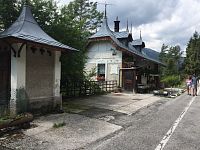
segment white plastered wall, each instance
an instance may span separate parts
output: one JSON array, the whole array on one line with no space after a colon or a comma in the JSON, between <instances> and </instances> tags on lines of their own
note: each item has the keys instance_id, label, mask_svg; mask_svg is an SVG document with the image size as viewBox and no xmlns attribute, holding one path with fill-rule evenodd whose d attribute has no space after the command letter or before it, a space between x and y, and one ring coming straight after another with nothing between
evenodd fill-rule
<instances>
[{"instance_id":1,"label":"white plastered wall","mask_svg":"<svg viewBox=\"0 0 200 150\"><path fill-rule=\"evenodd\" d=\"M49 58L48 61L50 61L49 59L53 56L52 71L52 80L53 86L52 84L50 85L53 91L51 92L54 99L55 105L61 102L60 88L61 72L61 64L60 60L61 52L59 51L52 51L53 54L50 56L46 53L42 56L39 51L37 51L37 55L32 53L32 52L29 48L29 54L28 56L26 44L21 51L20 56L21 57L16 56L15 58L12 50L11 55L11 94L10 107L11 113L15 114L16 113L16 109L17 89L24 88L26 91L28 87L28 95L31 99L38 98L35 94L34 87L33 89L32 81L36 83L37 84L38 80L35 79L35 75L31 77L31 74L33 74L32 66L33 64L29 62L27 65L27 58L28 60L34 56L37 57L39 60L34 59L35 63L33 62L36 66L34 67L40 68L41 65L36 63L40 60L39 58L44 56L44 60L47 56ZM16 45L11 45L15 48L14 49L18 50L21 45L22 44L14 44ZM44 97L46 93L49 97L50 96L48 91L47 90L45 94L44 92ZM49 80L49 74L48 77L44 79ZM38 84L38 91L39 90L40 86ZM27 71L29 71L28 73L27 75ZM46 64L49 65L49 63Z\"/></svg>"},{"instance_id":2,"label":"white plastered wall","mask_svg":"<svg viewBox=\"0 0 200 150\"><path fill-rule=\"evenodd\" d=\"M23 46L22 51L21 49L20 57L16 56L15 58L14 55L13 50L11 53L11 92L10 109L11 113L15 114L16 112L16 103L17 89L24 88L25 90L26 80L26 46ZM20 44L12 44L13 48L17 50L22 45Z\"/></svg>"},{"instance_id":3,"label":"white plastered wall","mask_svg":"<svg viewBox=\"0 0 200 150\"><path fill-rule=\"evenodd\" d=\"M60 87L61 73L61 64L60 59L61 53L60 51L56 51L55 53L54 66L55 66L54 73L54 96L56 97L60 97Z\"/></svg>"},{"instance_id":4,"label":"white plastered wall","mask_svg":"<svg viewBox=\"0 0 200 150\"><path fill-rule=\"evenodd\" d=\"M53 91L54 97L54 106L58 105L57 104L61 106L62 106L62 97L60 93L60 89L61 73L61 61L60 63L61 52L59 51L55 51L54 60L54 86L53 90L55 91Z\"/></svg>"},{"instance_id":5,"label":"white plastered wall","mask_svg":"<svg viewBox=\"0 0 200 150\"><path fill-rule=\"evenodd\" d=\"M92 68L96 67L97 69L98 64L105 64L105 79L108 80L119 80L119 70L122 65L122 52L117 50L116 49L109 41L101 41L93 43L88 47L88 52L87 54L88 58L87 62L85 66L85 70L88 71ZM113 55L114 49L116 53L116 55Z\"/></svg>"}]
</instances>

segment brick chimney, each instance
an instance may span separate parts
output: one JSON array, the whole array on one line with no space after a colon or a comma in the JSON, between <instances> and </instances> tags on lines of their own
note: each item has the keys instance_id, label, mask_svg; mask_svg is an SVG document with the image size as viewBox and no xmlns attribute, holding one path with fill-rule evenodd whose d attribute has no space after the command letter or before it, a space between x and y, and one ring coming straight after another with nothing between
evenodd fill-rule
<instances>
[{"instance_id":1,"label":"brick chimney","mask_svg":"<svg viewBox=\"0 0 200 150\"><path fill-rule=\"evenodd\" d=\"M114 20L114 30L115 32L119 32L119 25L120 21L118 19L118 15L115 22Z\"/></svg>"}]
</instances>

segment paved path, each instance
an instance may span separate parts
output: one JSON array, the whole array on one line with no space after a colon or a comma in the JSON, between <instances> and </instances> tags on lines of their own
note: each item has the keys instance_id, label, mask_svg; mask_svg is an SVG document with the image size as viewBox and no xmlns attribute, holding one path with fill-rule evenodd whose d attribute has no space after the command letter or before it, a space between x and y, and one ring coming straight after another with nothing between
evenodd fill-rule
<instances>
[{"instance_id":1,"label":"paved path","mask_svg":"<svg viewBox=\"0 0 200 150\"><path fill-rule=\"evenodd\" d=\"M200 96L196 97L195 98L195 99L191 106L188 110L184 117L180 122L178 126L173 134L166 145L164 149L165 150L179 150L177 149L186 150L199 150L200 148Z\"/></svg>"},{"instance_id":2,"label":"paved path","mask_svg":"<svg viewBox=\"0 0 200 150\"><path fill-rule=\"evenodd\" d=\"M200 110L200 96L194 97L184 94L184 95L166 102L160 105L150 107L141 111L129 118L129 126L128 126L118 134L114 135L111 137L103 140L99 142L94 143L84 149L101 150L105 150L109 149L116 150L158 150L159 148L156 149L161 141L164 141L166 145L159 150L165 149L164 150L200 150L200 141L199 143L200 135L200 116L199 118ZM170 137L166 142L166 136L173 127L177 120L179 120L179 123L173 132L172 131ZM187 110L182 118L180 119L178 119L181 116L186 109ZM126 120L124 120L126 123L127 124ZM193 103L190 102L193 101ZM165 137L165 139L162 138Z\"/></svg>"},{"instance_id":3,"label":"paved path","mask_svg":"<svg viewBox=\"0 0 200 150\"><path fill-rule=\"evenodd\" d=\"M74 149L85 146L85 145L95 141L108 135L120 129L121 129L121 127L117 125L112 124L102 121L95 119L93 119L79 115L73 114L63 114L51 115L46 117L42 117L39 119L34 121L36 125L37 123L38 127L31 129L27 130L25 133L26 135L31 136L43 142L45 142L49 143L48 149L50 150L61 149ZM66 124L66 125L57 129L53 128L54 123L61 123L63 122L67 123Z\"/></svg>"},{"instance_id":4,"label":"paved path","mask_svg":"<svg viewBox=\"0 0 200 150\"><path fill-rule=\"evenodd\" d=\"M25 131L24 130L25 135L21 138L15 139L8 143L9 148L25 149L31 150L34 149L40 150L47 149L53 149L57 150L70 149L103 150L163 150L196 150L200 149L200 120L199 116L200 112L200 96L194 97L185 94L175 99L170 99L155 97L152 95L133 95L129 94L117 95L111 94L97 97L92 97L85 99L81 99L73 101L69 101L69 104L82 105L85 107L78 107L79 110L74 114L70 114L66 113L41 117L33 122L39 126ZM64 121L66 125L58 129L52 128L54 123L60 123ZM164 147L159 148L159 143L164 141L165 143ZM170 138L165 138L166 136Z\"/></svg>"},{"instance_id":5,"label":"paved path","mask_svg":"<svg viewBox=\"0 0 200 150\"><path fill-rule=\"evenodd\" d=\"M124 93L122 94L110 94L101 96L91 97L86 99L82 99L70 101L69 106L73 104L80 106L81 104L81 107L76 108L75 113L77 114L72 114L66 113L46 116L35 119L33 123L37 126L35 127L24 131L23 138L19 138L11 141L7 141L7 145L11 148L24 149L46 149L51 150L74 149L84 147L90 144L110 136L119 132L123 127L112 122L114 119L115 121L117 117L122 116L126 117L137 111L142 108L151 104L161 99L150 94L144 94L146 95L138 94L135 95L131 94ZM66 123L66 125L57 129L53 128L54 123L58 124L64 122Z\"/></svg>"},{"instance_id":6,"label":"paved path","mask_svg":"<svg viewBox=\"0 0 200 150\"><path fill-rule=\"evenodd\" d=\"M99 96L85 98L83 99L79 99L73 100L69 103L72 104L79 104L87 106L105 109L111 110L122 113L130 115L134 113L140 109L144 107L146 107L157 101L161 99L160 97L154 96L152 95L154 94L141 94L123 93L111 93L111 94Z\"/></svg>"}]
</instances>

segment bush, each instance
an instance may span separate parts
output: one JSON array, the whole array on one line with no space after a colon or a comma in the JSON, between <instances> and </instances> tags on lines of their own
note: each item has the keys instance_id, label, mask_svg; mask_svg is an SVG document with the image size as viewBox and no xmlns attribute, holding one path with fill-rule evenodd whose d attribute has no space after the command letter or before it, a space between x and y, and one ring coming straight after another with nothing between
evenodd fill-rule
<instances>
[{"instance_id":1,"label":"bush","mask_svg":"<svg viewBox=\"0 0 200 150\"><path fill-rule=\"evenodd\" d=\"M166 85L164 86L172 87L177 86L181 84L181 80L180 80L179 76L175 75L170 75L172 76L167 76L162 79L161 82L162 82Z\"/></svg>"}]
</instances>

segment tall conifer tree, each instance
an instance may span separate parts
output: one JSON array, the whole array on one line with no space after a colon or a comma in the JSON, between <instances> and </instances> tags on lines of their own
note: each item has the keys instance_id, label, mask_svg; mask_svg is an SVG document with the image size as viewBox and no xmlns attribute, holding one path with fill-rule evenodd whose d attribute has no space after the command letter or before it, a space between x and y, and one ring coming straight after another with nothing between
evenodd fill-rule
<instances>
[{"instance_id":1,"label":"tall conifer tree","mask_svg":"<svg viewBox=\"0 0 200 150\"><path fill-rule=\"evenodd\" d=\"M200 38L199 33L195 31L195 32L191 38L190 39L187 45L186 51L185 68L185 72L190 75L196 73L194 74L200 75Z\"/></svg>"}]
</instances>

